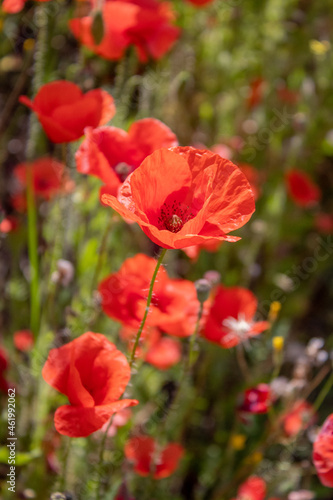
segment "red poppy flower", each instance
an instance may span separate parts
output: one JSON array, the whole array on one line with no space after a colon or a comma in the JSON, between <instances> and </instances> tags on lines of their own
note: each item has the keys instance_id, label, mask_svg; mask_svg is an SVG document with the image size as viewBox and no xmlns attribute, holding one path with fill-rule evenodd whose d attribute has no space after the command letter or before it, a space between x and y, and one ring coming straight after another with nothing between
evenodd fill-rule
<instances>
[{"instance_id":1,"label":"red poppy flower","mask_svg":"<svg viewBox=\"0 0 333 500\"><path fill-rule=\"evenodd\" d=\"M40 196L48 200L60 192L68 192L72 191L74 187L74 183L68 176L65 170L65 165L50 157L44 157L29 163L22 163L15 167L14 172L14 176L20 181L23 186L26 186L27 180L27 168L31 168L32 172L33 184L34 190L37 196Z\"/></svg>"},{"instance_id":2,"label":"red poppy flower","mask_svg":"<svg viewBox=\"0 0 333 500\"><path fill-rule=\"evenodd\" d=\"M4 0L2 4L2 10L7 13L15 13L20 12L23 8L27 0ZM40 2L46 2L51 0L36 0Z\"/></svg>"},{"instance_id":3,"label":"red poppy flower","mask_svg":"<svg viewBox=\"0 0 333 500\"><path fill-rule=\"evenodd\" d=\"M257 476L250 476L239 488L237 494L237 500L264 500L266 493L266 485L265 481L261 478Z\"/></svg>"},{"instance_id":4,"label":"red poppy flower","mask_svg":"<svg viewBox=\"0 0 333 500\"><path fill-rule=\"evenodd\" d=\"M144 358L145 361L150 364L161 370L166 370L180 361L181 357L181 346L177 340L164 336L161 333L158 329L153 327L144 330L140 338L140 345L136 351L136 357ZM137 331L127 328L123 328L120 333L121 338L126 341L127 341L129 349L132 350Z\"/></svg>"},{"instance_id":5,"label":"red poppy flower","mask_svg":"<svg viewBox=\"0 0 333 500\"><path fill-rule=\"evenodd\" d=\"M254 318L257 308L258 301L252 292L244 288L238 287L227 288L219 286L216 293L213 304L209 312L207 320L202 334L206 339L216 343L225 348L230 348L235 346L260 333L269 328L270 324L266 321L255 322Z\"/></svg>"},{"instance_id":6,"label":"red poppy flower","mask_svg":"<svg viewBox=\"0 0 333 500\"><path fill-rule=\"evenodd\" d=\"M145 311L147 293L156 265L155 259L138 253L135 257L125 260L119 271L105 278L99 285L99 291L102 297L102 307L105 314L119 321L125 326L138 329ZM190 281L179 279L170 279L162 266L158 272L152 301L148 315L146 325L159 327L164 332L181 337L190 336L194 331L199 309L199 304L194 283Z\"/></svg>"},{"instance_id":7,"label":"red poppy flower","mask_svg":"<svg viewBox=\"0 0 333 500\"><path fill-rule=\"evenodd\" d=\"M176 443L170 443L165 447L160 450L154 439L147 436L139 436L131 438L126 444L124 451L128 460L134 462L134 469L140 476L147 476L152 473L154 479L162 479L170 476L177 468L180 460L184 454L184 450L182 446Z\"/></svg>"},{"instance_id":8,"label":"red poppy flower","mask_svg":"<svg viewBox=\"0 0 333 500\"><path fill-rule=\"evenodd\" d=\"M42 373L44 380L54 388L68 397L70 404L62 406L56 410L54 421L57 432L72 437L86 437L103 426L109 419L112 414L130 406L137 405L138 401L131 399L119 399L123 393L130 379L130 368L125 356L110 342L101 334L87 332L76 339L59 348L52 349L44 366Z\"/></svg>"},{"instance_id":9,"label":"red poppy flower","mask_svg":"<svg viewBox=\"0 0 333 500\"><path fill-rule=\"evenodd\" d=\"M0 223L0 233L8 233L12 232L16 230L19 224L17 219L15 217L11 216L6 216L8 217L3 218Z\"/></svg>"},{"instance_id":10,"label":"red poppy flower","mask_svg":"<svg viewBox=\"0 0 333 500\"><path fill-rule=\"evenodd\" d=\"M272 397L270 387L268 384L260 384L255 387L246 390L244 394L244 400L242 404L239 408L239 411L247 413L256 414L262 414L267 413L271 405L271 401Z\"/></svg>"},{"instance_id":11,"label":"red poppy flower","mask_svg":"<svg viewBox=\"0 0 333 500\"><path fill-rule=\"evenodd\" d=\"M303 400L299 400L294 403L292 408L281 418L281 422L285 433L288 437L297 435L301 430L304 430L314 423L316 419L316 416L313 407L307 401Z\"/></svg>"},{"instance_id":12,"label":"red poppy flower","mask_svg":"<svg viewBox=\"0 0 333 500\"><path fill-rule=\"evenodd\" d=\"M186 0L195 6L198 7L203 7L214 1L215 0Z\"/></svg>"},{"instance_id":13,"label":"red poppy flower","mask_svg":"<svg viewBox=\"0 0 333 500\"><path fill-rule=\"evenodd\" d=\"M195 262L198 258L200 254L201 250L205 250L209 252L213 253L217 251L221 245L221 242L217 241L212 241L214 242L203 242L202 244L190 246L183 249L183 250L189 258Z\"/></svg>"},{"instance_id":14,"label":"red poppy flower","mask_svg":"<svg viewBox=\"0 0 333 500\"><path fill-rule=\"evenodd\" d=\"M119 190L117 199L106 186L102 188L101 202L113 208L125 218L137 222L149 238L155 243L165 248L181 248L206 242L221 241L236 241L240 238L226 234L242 226L250 219L255 209L252 191L244 175L234 164L209 151L202 151L189 147L168 149L161 149L148 156L142 163L126 180Z\"/></svg>"},{"instance_id":15,"label":"red poppy flower","mask_svg":"<svg viewBox=\"0 0 333 500\"><path fill-rule=\"evenodd\" d=\"M288 172L286 176L287 186L289 193L294 202L298 205L302 207L310 207L317 204L321 198L321 194L320 190L317 185L315 185L309 176L305 173L297 169L293 169Z\"/></svg>"},{"instance_id":16,"label":"red poppy flower","mask_svg":"<svg viewBox=\"0 0 333 500\"><path fill-rule=\"evenodd\" d=\"M90 128L85 130L86 138L79 148L75 156L78 171L84 174L88 174L93 175L101 179L109 187L111 192L116 196L120 185L124 182L128 175L134 171L142 162L145 158L156 150L163 147L168 148L173 146L177 146L178 142L176 137L168 127L158 120L151 118L146 118L133 123L130 127L128 133L116 127L101 127L94 130Z\"/></svg>"},{"instance_id":17,"label":"red poppy flower","mask_svg":"<svg viewBox=\"0 0 333 500\"><path fill-rule=\"evenodd\" d=\"M14 344L16 348L17 349L23 352L31 350L34 344L34 338L32 332L29 330L22 330L14 333Z\"/></svg>"},{"instance_id":18,"label":"red poppy flower","mask_svg":"<svg viewBox=\"0 0 333 500\"><path fill-rule=\"evenodd\" d=\"M259 77L251 81L250 86L249 93L247 99L247 105L248 109L252 109L258 105L259 104L260 104L263 98L263 93L265 84L265 80L264 80L260 77Z\"/></svg>"},{"instance_id":19,"label":"red poppy flower","mask_svg":"<svg viewBox=\"0 0 333 500\"><path fill-rule=\"evenodd\" d=\"M40 88L33 101L24 96L20 97L19 101L30 108L36 113L43 128L48 137L55 143L61 143L74 141L79 139L83 134L84 128L89 126L95 128L108 122L115 115L115 108L113 98L106 91L99 89L92 90L84 94L78 86L71 82L63 80L59 80L44 85Z\"/></svg>"},{"instance_id":20,"label":"red poppy flower","mask_svg":"<svg viewBox=\"0 0 333 500\"><path fill-rule=\"evenodd\" d=\"M283 102L294 105L295 104L299 101L300 97L300 95L298 91L296 91L292 90L285 86L284 86L277 88L277 94L279 99Z\"/></svg>"},{"instance_id":21,"label":"red poppy flower","mask_svg":"<svg viewBox=\"0 0 333 500\"><path fill-rule=\"evenodd\" d=\"M333 414L331 414L325 421L313 445L313 460L319 479L323 485L333 488Z\"/></svg>"},{"instance_id":22,"label":"red poppy flower","mask_svg":"<svg viewBox=\"0 0 333 500\"><path fill-rule=\"evenodd\" d=\"M136 49L141 62L147 62L149 58L160 59L169 50L180 35L180 29L170 24L175 18L169 3L152 0L114 0L103 3L102 12L105 33L101 43L96 44L92 34L93 17L89 16L81 18L72 19L69 24L71 30L76 38L96 54L111 60L118 60L122 58L126 50L130 45L134 45Z\"/></svg>"},{"instance_id":23,"label":"red poppy flower","mask_svg":"<svg viewBox=\"0 0 333 500\"><path fill-rule=\"evenodd\" d=\"M318 213L315 220L315 225L318 231L322 232L323 233L329 234L333 233L333 216L332 214L322 213Z\"/></svg>"},{"instance_id":24,"label":"red poppy flower","mask_svg":"<svg viewBox=\"0 0 333 500\"><path fill-rule=\"evenodd\" d=\"M0 391L7 394L9 386L5 373L9 366L8 357L7 353L4 348L0 347Z\"/></svg>"}]
</instances>

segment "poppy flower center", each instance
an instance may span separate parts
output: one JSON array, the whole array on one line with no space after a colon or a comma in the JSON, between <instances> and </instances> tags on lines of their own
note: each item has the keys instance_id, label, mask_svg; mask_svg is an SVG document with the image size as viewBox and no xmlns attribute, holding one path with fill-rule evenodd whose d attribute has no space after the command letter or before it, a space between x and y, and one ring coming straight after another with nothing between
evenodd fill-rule
<instances>
[{"instance_id":1,"label":"poppy flower center","mask_svg":"<svg viewBox=\"0 0 333 500\"><path fill-rule=\"evenodd\" d=\"M132 172L133 168L125 162L121 162L117 164L114 169L118 177L121 182L124 182L130 173Z\"/></svg>"},{"instance_id":2,"label":"poppy flower center","mask_svg":"<svg viewBox=\"0 0 333 500\"><path fill-rule=\"evenodd\" d=\"M164 203L162 207L160 212L160 216L158 217L159 229L165 229L173 233L177 233L181 230L185 223L193 217L193 214L188 212L189 206L183 207L180 202L174 201L171 205Z\"/></svg>"},{"instance_id":3,"label":"poppy flower center","mask_svg":"<svg viewBox=\"0 0 333 500\"><path fill-rule=\"evenodd\" d=\"M176 233L179 231L180 231L184 224L183 223L182 219L178 215L174 214L166 221L166 228L170 231L174 233Z\"/></svg>"}]
</instances>

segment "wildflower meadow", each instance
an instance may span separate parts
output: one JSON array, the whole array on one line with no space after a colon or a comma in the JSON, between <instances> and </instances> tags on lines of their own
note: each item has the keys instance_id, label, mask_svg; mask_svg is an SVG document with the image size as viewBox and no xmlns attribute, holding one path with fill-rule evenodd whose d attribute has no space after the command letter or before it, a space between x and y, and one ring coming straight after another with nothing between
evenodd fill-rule
<instances>
[{"instance_id":1,"label":"wildflower meadow","mask_svg":"<svg viewBox=\"0 0 333 500\"><path fill-rule=\"evenodd\" d=\"M2 0L0 10L0 499L14 500L332 500L333 496L333 91L333 2L329 0Z\"/></svg>"}]
</instances>

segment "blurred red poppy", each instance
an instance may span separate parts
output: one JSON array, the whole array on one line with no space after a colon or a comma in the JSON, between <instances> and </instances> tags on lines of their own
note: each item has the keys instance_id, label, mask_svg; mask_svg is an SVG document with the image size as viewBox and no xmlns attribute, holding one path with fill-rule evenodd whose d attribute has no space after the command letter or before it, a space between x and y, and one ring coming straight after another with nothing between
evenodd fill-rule
<instances>
[{"instance_id":1,"label":"blurred red poppy","mask_svg":"<svg viewBox=\"0 0 333 500\"><path fill-rule=\"evenodd\" d=\"M13 14L14 13L20 12L23 8L27 0L4 0L2 4L2 9L4 12ZM41 2L46 2L51 0L35 0Z\"/></svg>"},{"instance_id":2,"label":"blurred red poppy","mask_svg":"<svg viewBox=\"0 0 333 500\"><path fill-rule=\"evenodd\" d=\"M324 213L318 213L315 219L315 225L318 231L326 234L330 234L333 233L333 216L332 214Z\"/></svg>"},{"instance_id":3,"label":"blurred red poppy","mask_svg":"<svg viewBox=\"0 0 333 500\"><path fill-rule=\"evenodd\" d=\"M249 220L255 209L253 194L245 176L234 164L209 151L200 151L188 146L168 149L161 149L148 156L142 163L126 180L119 190L118 200L106 186L102 188L101 202L113 208L125 218L137 222L149 238L155 243L165 248L182 248L206 242L223 241L238 241L238 237L226 234L242 226Z\"/></svg>"},{"instance_id":4,"label":"blurred red poppy","mask_svg":"<svg viewBox=\"0 0 333 500\"><path fill-rule=\"evenodd\" d=\"M296 204L302 207L310 207L316 205L320 201L321 197L321 192L318 187L305 172L295 169L291 169L286 175L287 186L289 194L293 200Z\"/></svg>"},{"instance_id":5,"label":"blurred red poppy","mask_svg":"<svg viewBox=\"0 0 333 500\"><path fill-rule=\"evenodd\" d=\"M112 421L110 426L109 427L110 419L106 422L100 430L103 434L104 433L108 430L107 434L110 438L111 437L115 436L119 428L125 426L131 417L132 416L132 412L130 408L124 408L124 409L118 412L113 416L111 417Z\"/></svg>"},{"instance_id":6,"label":"blurred red poppy","mask_svg":"<svg viewBox=\"0 0 333 500\"><path fill-rule=\"evenodd\" d=\"M210 149L213 153L218 154L223 158L230 160L231 160L233 154L232 149L228 146L224 144L215 144L217 145L213 145Z\"/></svg>"},{"instance_id":7,"label":"blurred red poppy","mask_svg":"<svg viewBox=\"0 0 333 500\"><path fill-rule=\"evenodd\" d=\"M4 348L0 347L0 391L7 394L8 388L9 388L9 384L6 378L6 374L5 373L7 370L9 366L8 357L7 353Z\"/></svg>"},{"instance_id":8,"label":"blurred red poppy","mask_svg":"<svg viewBox=\"0 0 333 500\"><path fill-rule=\"evenodd\" d=\"M138 254L132 258L126 259L117 273L112 274L101 282L98 289L102 297L102 307L105 314L119 321L125 326L138 328L141 322L146 305L146 298L152 276L156 266L156 260L143 254ZM145 325L158 327L163 331L172 335L183 337L191 335L194 331L199 309L199 304L194 283L190 281L179 279L170 279L162 266L158 272L152 301Z\"/></svg>"},{"instance_id":9,"label":"blurred red poppy","mask_svg":"<svg viewBox=\"0 0 333 500\"><path fill-rule=\"evenodd\" d=\"M16 166L14 170L14 176L20 181L23 186L26 186L27 180L27 169L31 168L34 190L36 195L48 200L57 194L62 192L63 193L72 191L74 188L74 182L70 179L65 170L65 165L50 157L44 157L29 163L23 163Z\"/></svg>"},{"instance_id":10,"label":"blurred red poppy","mask_svg":"<svg viewBox=\"0 0 333 500\"><path fill-rule=\"evenodd\" d=\"M76 38L84 45L101 57L112 60L118 60L122 58L126 50L131 45L135 45L140 61L146 63L149 58L160 59L169 50L180 35L180 29L171 24L175 18L170 4L166 2L161 2L154 0L112 0L104 3L102 9L104 29L104 36L100 44L95 42L92 32L93 16L72 19L69 24L71 30Z\"/></svg>"},{"instance_id":11,"label":"blurred red poppy","mask_svg":"<svg viewBox=\"0 0 333 500\"><path fill-rule=\"evenodd\" d=\"M140 476L147 476L152 474L154 479L162 479L170 476L177 468L180 460L184 454L184 450L182 446L176 443L170 443L162 449L157 444L154 439L147 436L138 436L130 439L125 445L125 449L124 449L126 458L134 463L134 469Z\"/></svg>"},{"instance_id":12,"label":"blurred red poppy","mask_svg":"<svg viewBox=\"0 0 333 500\"><path fill-rule=\"evenodd\" d=\"M0 233L9 233L15 231L18 227L19 223L17 219L15 217L11 216L7 216L3 218L0 223Z\"/></svg>"},{"instance_id":13,"label":"blurred red poppy","mask_svg":"<svg viewBox=\"0 0 333 500\"><path fill-rule=\"evenodd\" d=\"M246 103L248 109L252 109L262 102L265 83L264 79L260 77L258 77L253 80L252 80L250 84L249 91Z\"/></svg>"},{"instance_id":14,"label":"blurred red poppy","mask_svg":"<svg viewBox=\"0 0 333 500\"><path fill-rule=\"evenodd\" d=\"M313 445L313 462L320 480L323 485L333 488L333 412L325 421Z\"/></svg>"},{"instance_id":15,"label":"blurred red poppy","mask_svg":"<svg viewBox=\"0 0 333 500\"><path fill-rule=\"evenodd\" d=\"M245 163L241 163L237 165L243 173L247 179L251 187L254 197L256 201L259 197L261 193L260 183L261 183L260 173L256 168L251 165Z\"/></svg>"},{"instance_id":16,"label":"blurred red poppy","mask_svg":"<svg viewBox=\"0 0 333 500\"><path fill-rule=\"evenodd\" d=\"M261 478L257 476L251 476L240 486L237 493L237 498L234 500L264 500L266 493L266 485L265 481Z\"/></svg>"},{"instance_id":17,"label":"blurred red poppy","mask_svg":"<svg viewBox=\"0 0 333 500\"><path fill-rule=\"evenodd\" d=\"M279 86L277 90L277 94L279 99L283 102L293 105L297 103L298 102L300 98L300 94L298 91L292 90L285 86Z\"/></svg>"},{"instance_id":18,"label":"blurred red poppy","mask_svg":"<svg viewBox=\"0 0 333 500\"><path fill-rule=\"evenodd\" d=\"M157 328L151 327L153 328L146 328L140 338L140 345L136 351L136 357L144 358L145 361L150 364L161 370L166 370L180 361L181 357L181 348L180 344L177 340L166 336L162 336L161 332ZM120 333L121 338L126 341L127 341L129 349L132 350L137 331L129 328L123 328Z\"/></svg>"},{"instance_id":19,"label":"blurred red poppy","mask_svg":"<svg viewBox=\"0 0 333 500\"><path fill-rule=\"evenodd\" d=\"M272 396L270 386L267 384L262 383L252 388L247 389L244 394L244 399L242 404L239 408L240 412L255 414L260 414L267 413L271 405L272 400Z\"/></svg>"},{"instance_id":20,"label":"blurred red poppy","mask_svg":"<svg viewBox=\"0 0 333 500\"><path fill-rule=\"evenodd\" d=\"M113 99L106 91L99 89L95 89L83 94L80 88L75 84L71 82L63 80L59 80L43 85L38 91L33 101L25 96L20 96L20 102L32 109L37 115L42 126L49 139L55 143L61 143L74 141L79 139L84 134L84 128L89 126L95 128L108 122L115 115L115 107Z\"/></svg>"},{"instance_id":21,"label":"blurred red poppy","mask_svg":"<svg viewBox=\"0 0 333 500\"><path fill-rule=\"evenodd\" d=\"M214 1L215 0L186 0L195 6L198 7L203 7Z\"/></svg>"},{"instance_id":22,"label":"blurred red poppy","mask_svg":"<svg viewBox=\"0 0 333 500\"><path fill-rule=\"evenodd\" d=\"M178 142L176 137L168 127L158 120L151 118L146 118L133 123L130 127L128 133L116 127L101 127L94 130L88 127L85 131L86 138L79 148L75 156L78 171L84 174L94 175L102 180L116 197L119 187L125 180L142 162L145 158L156 150L163 147L168 148L173 146L177 146Z\"/></svg>"},{"instance_id":23,"label":"blurred red poppy","mask_svg":"<svg viewBox=\"0 0 333 500\"><path fill-rule=\"evenodd\" d=\"M138 401L131 399L119 399L123 393L130 379L130 368L125 356L102 334L87 332L76 339L59 348L52 349L43 368L42 373L44 380L54 388L68 397L70 404L59 407L56 411L54 420L57 431L62 434L72 437L86 437L103 426L109 419L112 414L130 406L137 405Z\"/></svg>"},{"instance_id":24,"label":"blurred red poppy","mask_svg":"<svg viewBox=\"0 0 333 500\"><path fill-rule=\"evenodd\" d=\"M258 301L252 292L244 288L238 287L227 288L219 285L202 334L207 340L214 342L224 348L230 348L235 346L260 333L269 328L270 324L266 321L254 322L254 317L257 309Z\"/></svg>"},{"instance_id":25,"label":"blurred red poppy","mask_svg":"<svg viewBox=\"0 0 333 500\"><path fill-rule=\"evenodd\" d=\"M282 416L281 421L285 433L288 437L297 435L301 430L304 430L314 423L316 419L316 416L313 407L307 401L303 400L297 400L294 404L290 410L286 414Z\"/></svg>"},{"instance_id":26,"label":"blurred red poppy","mask_svg":"<svg viewBox=\"0 0 333 500\"><path fill-rule=\"evenodd\" d=\"M222 242L218 241L214 241L212 242L204 242L200 244L187 247L183 248L183 250L189 258L195 262L198 258L200 254L201 250L205 250L211 253L212 253L216 252L219 248L221 246Z\"/></svg>"},{"instance_id":27,"label":"blurred red poppy","mask_svg":"<svg viewBox=\"0 0 333 500\"><path fill-rule=\"evenodd\" d=\"M13 337L15 348L23 352L31 350L34 344L34 338L32 332L29 330L21 330L15 332Z\"/></svg>"}]
</instances>

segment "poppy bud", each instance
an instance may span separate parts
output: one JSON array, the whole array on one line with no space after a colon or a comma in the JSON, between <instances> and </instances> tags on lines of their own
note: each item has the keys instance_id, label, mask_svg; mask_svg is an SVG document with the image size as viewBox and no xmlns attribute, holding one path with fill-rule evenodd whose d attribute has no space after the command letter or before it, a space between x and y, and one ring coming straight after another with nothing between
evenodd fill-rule
<instances>
[{"instance_id":1,"label":"poppy bud","mask_svg":"<svg viewBox=\"0 0 333 500\"><path fill-rule=\"evenodd\" d=\"M211 283L206 279L200 279L195 282L196 291L197 293L197 297L200 303L203 303L208 299L211 288Z\"/></svg>"},{"instance_id":2,"label":"poppy bud","mask_svg":"<svg viewBox=\"0 0 333 500\"><path fill-rule=\"evenodd\" d=\"M98 46L102 41L104 36L104 24L103 19L102 12L98 10L94 15L91 30L94 41Z\"/></svg>"}]
</instances>

